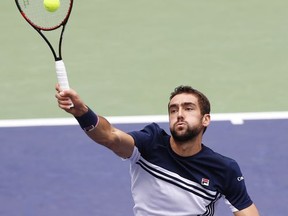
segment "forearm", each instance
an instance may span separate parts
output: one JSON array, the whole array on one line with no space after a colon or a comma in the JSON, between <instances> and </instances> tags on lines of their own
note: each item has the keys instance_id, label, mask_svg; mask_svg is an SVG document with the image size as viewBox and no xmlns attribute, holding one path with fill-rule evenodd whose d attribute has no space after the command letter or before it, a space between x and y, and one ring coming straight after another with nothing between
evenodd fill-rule
<instances>
[{"instance_id":1,"label":"forearm","mask_svg":"<svg viewBox=\"0 0 288 216\"><path fill-rule=\"evenodd\" d=\"M56 90L57 92L55 96L58 101L58 106L62 109L71 114L76 118L80 126L92 140L110 149L115 153L121 157L125 158L130 157L133 151L134 147L134 141L132 137L128 134L114 127L103 117L97 115L83 102L75 91L71 89L70 90L60 91L59 85L56 85ZM71 108L71 103L73 105Z\"/></svg>"},{"instance_id":2,"label":"forearm","mask_svg":"<svg viewBox=\"0 0 288 216\"><path fill-rule=\"evenodd\" d=\"M112 126L105 118L94 113L90 108L86 106L87 108L86 112L83 113L79 116L74 116L78 122L80 126L86 133L90 138L96 142L105 146L109 147L109 143L113 142L112 141L113 135L113 130L114 130Z\"/></svg>"},{"instance_id":3,"label":"forearm","mask_svg":"<svg viewBox=\"0 0 288 216\"><path fill-rule=\"evenodd\" d=\"M111 149L111 144L117 142L117 137L113 134L115 133L115 129L107 120L107 119L101 116L96 116L98 117L98 121L96 126L89 131L85 131L88 136L93 140L99 144L103 145L106 147Z\"/></svg>"},{"instance_id":4,"label":"forearm","mask_svg":"<svg viewBox=\"0 0 288 216\"><path fill-rule=\"evenodd\" d=\"M123 158L127 158L131 156L134 146L134 141L132 137L126 133L112 126L109 121L105 118L97 115L90 109L87 110L89 111L80 117L76 117L80 124L80 125L91 139L97 143L102 145L108 148L114 152L114 153Z\"/></svg>"}]
</instances>

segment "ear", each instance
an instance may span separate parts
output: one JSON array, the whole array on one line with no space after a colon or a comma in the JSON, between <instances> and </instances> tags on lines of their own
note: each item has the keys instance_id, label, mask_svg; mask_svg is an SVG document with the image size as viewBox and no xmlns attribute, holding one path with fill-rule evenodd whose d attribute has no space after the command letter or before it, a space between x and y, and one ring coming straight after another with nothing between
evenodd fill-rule
<instances>
[{"instance_id":1,"label":"ear","mask_svg":"<svg viewBox=\"0 0 288 216\"><path fill-rule=\"evenodd\" d=\"M203 118L202 119L202 124L205 128L206 127L210 124L211 119L210 114L204 114Z\"/></svg>"}]
</instances>

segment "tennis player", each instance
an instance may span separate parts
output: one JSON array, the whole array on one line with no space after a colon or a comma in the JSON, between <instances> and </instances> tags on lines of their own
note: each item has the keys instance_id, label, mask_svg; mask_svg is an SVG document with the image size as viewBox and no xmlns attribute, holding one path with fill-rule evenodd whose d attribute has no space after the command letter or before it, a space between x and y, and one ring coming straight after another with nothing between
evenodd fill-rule
<instances>
[{"instance_id":1,"label":"tennis player","mask_svg":"<svg viewBox=\"0 0 288 216\"><path fill-rule=\"evenodd\" d=\"M56 96L60 108L73 115L78 121L81 127L92 140L108 148L121 157L129 160L131 164L131 173L132 195L135 203L134 208L135 216L214 216L216 204L222 197L230 207L234 216L259 216L258 210L250 198L247 192L244 178L236 161L215 152L202 143L202 137L210 122L210 103L205 95L189 86L178 86L171 94L168 105L170 136L155 123L149 124L139 131L134 131L127 133L120 130L111 125L104 117L97 115L84 103L73 89L61 91L58 84ZM71 109L71 102L74 106Z\"/></svg>"}]
</instances>

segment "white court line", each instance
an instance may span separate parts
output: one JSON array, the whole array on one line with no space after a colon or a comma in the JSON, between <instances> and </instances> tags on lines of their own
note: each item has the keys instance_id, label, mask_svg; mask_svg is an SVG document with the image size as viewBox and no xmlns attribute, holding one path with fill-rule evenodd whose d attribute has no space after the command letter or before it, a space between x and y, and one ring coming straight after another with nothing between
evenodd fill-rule
<instances>
[{"instance_id":1,"label":"white court line","mask_svg":"<svg viewBox=\"0 0 288 216\"><path fill-rule=\"evenodd\" d=\"M211 114L212 121L229 121L233 124L243 124L245 120L263 120L284 119L288 119L288 112L257 112L253 113L227 113ZM40 118L36 119L22 119L4 120L0 120L0 127L19 127L40 126L57 126L74 125L78 125L77 121L73 118ZM143 116L116 116L106 117L112 124L139 123L148 123L153 122L164 123L168 122L168 115L145 115Z\"/></svg>"}]
</instances>

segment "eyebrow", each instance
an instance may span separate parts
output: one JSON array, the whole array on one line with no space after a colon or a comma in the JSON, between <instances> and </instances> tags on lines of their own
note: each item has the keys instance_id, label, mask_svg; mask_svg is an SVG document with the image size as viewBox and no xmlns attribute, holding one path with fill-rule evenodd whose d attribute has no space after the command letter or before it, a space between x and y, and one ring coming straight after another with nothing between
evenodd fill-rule
<instances>
[{"instance_id":1,"label":"eyebrow","mask_svg":"<svg viewBox=\"0 0 288 216\"><path fill-rule=\"evenodd\" d=\"M197 105L195 103L189 102L183 102L185 103L181 103L180 106L186 106L192 105L192 106L196 107ZM179 104L173 103L174 104L169 104L168 108L171 109L169 108L178 107L179 105Z\"/></svg>"}]
</instances>

